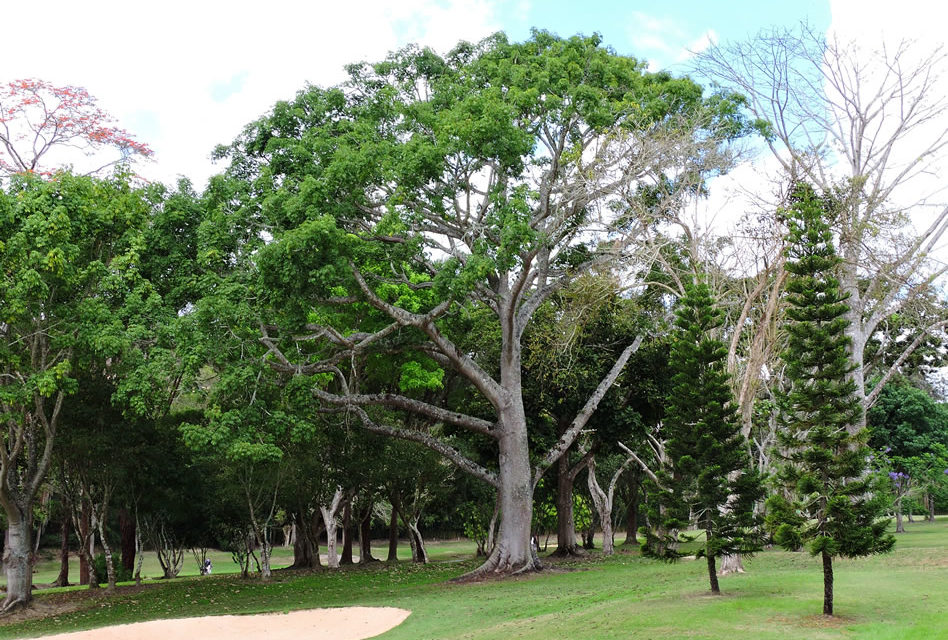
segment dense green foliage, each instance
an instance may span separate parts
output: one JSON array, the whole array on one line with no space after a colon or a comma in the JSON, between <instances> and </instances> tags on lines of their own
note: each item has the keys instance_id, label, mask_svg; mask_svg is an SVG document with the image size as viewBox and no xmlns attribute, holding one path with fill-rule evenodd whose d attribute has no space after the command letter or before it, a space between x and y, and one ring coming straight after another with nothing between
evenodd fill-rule
<instances>
[{"instance_id":1,"label":"dense green foliage","mask_svg":"<svg viewBox=\"0 0 948 640\"><path fill-rule=\"evenodd\" d=\"M677 547L678 532L691 527L690 517L706 537L698 555L707 559L711 593L720 593L714 559L727 554L749 554L760 549L760 542L756 530L755 503L763 497L762 482L757 472L751 469L747 442L741 433L728 375L724 367L726 347L714 333L723 323L722 313L715 307L708 285L699 280L686 286L685 295L679 300L669 359L672 378L662 430L666 460L660 479L650 496L649 515L651 524L642 547L644 553L666 559L675 559L684 555Z\"/></svg>"},{"instance_id":2,"label":"dense green foliage","mask_svg":"<svg viewBox=\"0 0 948 640\"><path fill-rule=\"evenodd\" d=\"M791 203L786 213L789 228L788 249L788 345L784 356L790 388L781 400L781 415L786 428L778 434L784 463L778 478L786 494L778 491L768 501L770 521L776 525L775 540L789 550L807 544L812 555L822 555L824 574L824 614L833 615L833 587L832 558L862 556L889 551L895 539L884 532L888 523L880 516L885 505L866 468L868 433L858 428L862 406L855 394L855 383L848 375L853 369L848 352L846 296L842 295L833 269L840 263L825 216L832 214L832 201L822 200L809 185L799 184L793 190Z\"/></svg>"}]
</instances>

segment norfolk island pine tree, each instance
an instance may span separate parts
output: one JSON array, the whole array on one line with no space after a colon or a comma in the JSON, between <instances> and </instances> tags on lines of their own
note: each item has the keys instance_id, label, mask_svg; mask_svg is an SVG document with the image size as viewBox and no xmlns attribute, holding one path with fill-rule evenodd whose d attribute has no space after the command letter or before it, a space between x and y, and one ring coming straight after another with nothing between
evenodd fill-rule
<instances>
[{"instance_id":1,"label":"norfolk island pine tree","mask_svg":"<svg viewBox=\"0 0 948 640\"><path fill-rule=\"evenodd\" d=\"M784 427L778 436L779 453L783 463L776 479L786 493L775 493L768 501L768 519L776 527L775 541L787 549L797 549L807 543L810 552L822 558L824 582L823 615L833 615L833 558L866 556L891 550L895 538L885 532L889 521L882 519L885 492L873 488L874 477L866 473L867 430L852 427L862 423L862 405L856 393L849 350L850 339L846 335L848 304L834 272L840 262L826 218L832 211L832 199L821 198L810 185L800 183L791 190L790 205L785 213L789 229L787 253L788 284L787 347L783 354L789 386L779 401Z\"/></svg>"},{"instance_id":2,"label":"norfolk island pine tree","mask_svg":"<svg viewBox=\"0 0 948 640\"><path fill-rule=\"evenodd\" d=\"M715 559L726 554L749 554L761 549L753 505L763 497L762 480L751 467L747 443L742 434L725 362L727 351L724 343L712 334L723 324L722 312L715 307L708 285L700 279L687 285L676 312L676 325L668 363L673 374L663 427L666 458L672 467L663 470L661 486L653 495L659 508L652 509L651 518L660 520L659 532L648 530L643 547L645 554L672 561L682 556L671 537L687 524L688 514L693 514L696 526L705 532L705 545L696 555L706 557L711 593L720 594Z\"/></svg>"}]
</instances>

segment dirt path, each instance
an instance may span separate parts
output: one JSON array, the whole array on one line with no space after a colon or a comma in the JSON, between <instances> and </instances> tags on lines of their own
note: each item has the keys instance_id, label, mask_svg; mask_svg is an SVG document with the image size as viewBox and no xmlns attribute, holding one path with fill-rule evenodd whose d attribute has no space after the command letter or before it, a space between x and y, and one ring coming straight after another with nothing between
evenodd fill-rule
<instances>
[{"instance_id":1,"label":"dirt path","mask_svg":"<svg viewBox=\"0 0 948 640\"><path fill-rule=\"evenodd\" d=\"M192 618L159 620L46 636L45 640L165 640L172 638L200 638L204 640L301 640L360 640L376 636L398 625L411 614L407 610L392 608L347 607L308 610L279 614L235 616L234 615Z\"/></svg>"}]
</instances>

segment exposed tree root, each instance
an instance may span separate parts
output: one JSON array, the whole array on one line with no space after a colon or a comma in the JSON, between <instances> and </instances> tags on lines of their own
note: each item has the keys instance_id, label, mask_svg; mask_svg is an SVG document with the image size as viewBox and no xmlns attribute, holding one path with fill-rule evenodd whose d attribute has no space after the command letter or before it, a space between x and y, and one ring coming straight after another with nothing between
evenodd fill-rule
<instances>
[{"instance_id":1,"label":"exposed tree root","mask_svg":"<svg viewBox=\"0 0 948 640\"><path fill-rule=\"evenodd\" d=\"M549 557L554 558L583 558L589 556L588 551L576 544L565 547L557 547L554 551L549 554Z\"/></svg>"},{"instance_id":2,"label":"exposed tree root","mask_svg":"<svg viewBox=\"0 0 948 640\"><path fill-rule=\"evenodd\" d=\"M505 553L491 556L484 564L474 570L452 580L459 583L474 582L516 576L543 570L543 566L535 553L527 563L519 564L510 562Z\"/></svg>"},{"instance_id":3,"label":"exposed tree root","mask_svg":"<svg viewBox=\"0 0 948 640\"><path fill-rule=\"evenodd\" d=\"M21 597L5 600L0 608L0 617L5 617L29 606L31 598L22 595Z\"/></svg>"}]
</instances>

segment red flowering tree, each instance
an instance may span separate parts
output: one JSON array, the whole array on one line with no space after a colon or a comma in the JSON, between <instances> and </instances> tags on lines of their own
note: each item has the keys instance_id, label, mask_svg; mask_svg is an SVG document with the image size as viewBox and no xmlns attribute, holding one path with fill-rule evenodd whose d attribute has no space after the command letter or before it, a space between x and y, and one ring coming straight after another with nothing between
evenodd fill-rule
<instances>
[{"instance_id":1,"label":"red flowering tree","mask_svg":"<svg viewBox=\"0 0 948 640\"><path fill-rule=\"evenodd\" d=\"M0 177L18 173L46 173L49 169L43 165L56 158L51 167L61 166L79 154L97 158L96 167L87 173L92 174L136 156L150 157L153 152L148 146L135 140L123 129L114 126L115 118L98 106L96 99L83 88L74 86L57 86L45 81L34 79L23 79L0 84Z\"/></svg>"}]
</instances>

